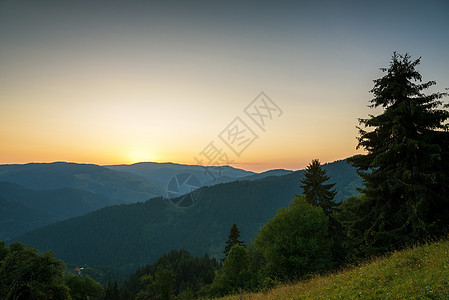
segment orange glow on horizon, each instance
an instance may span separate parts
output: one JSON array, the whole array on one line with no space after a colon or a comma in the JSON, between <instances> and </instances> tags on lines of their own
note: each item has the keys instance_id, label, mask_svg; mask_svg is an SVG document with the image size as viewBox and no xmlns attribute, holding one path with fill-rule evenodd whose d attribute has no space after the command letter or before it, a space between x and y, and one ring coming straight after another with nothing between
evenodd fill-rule
<instances>
[{"instance_id":1,"label":"orange glow on horizon","mask_svg":"<svg viewBox=\"0 0 449 300\"><path fill-rule=\"evenodd\" d=\"M128 165L143 162L168 163L174 163L190 165L199 165L194 159L183 159L180 157L176 159L165 158L157 159L149 153L144 151L131 152L130 155L122 158L112 155L101 155L96 157L92 155L89 156L60 154L42 155L35 159L23 159L20 154L16 156L3 157L1 164L16 164L39 163L49 163L61 161L84 164L107 165L119 165L123 164ZM309 164L312 159L318 158L322 164L347 158L353 155L363 153L359 151L341 157L329 156L312 156L306 159L300 157L296 158L292 157L283 159L275 158L268 159L264 161L253 160L247 159L237 160L229 165L233 167L258 173L274 169L283 169L295 171L303 169Z\"/></svg>"}]
</instances>

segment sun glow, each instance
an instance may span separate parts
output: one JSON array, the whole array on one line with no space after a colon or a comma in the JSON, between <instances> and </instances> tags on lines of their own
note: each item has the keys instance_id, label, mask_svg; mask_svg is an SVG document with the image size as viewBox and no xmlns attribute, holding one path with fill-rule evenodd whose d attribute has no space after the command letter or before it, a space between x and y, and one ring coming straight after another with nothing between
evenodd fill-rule
<instances>
[{"instance_id":1,"label":"sun glow","mask_svg":"<svg viewBox=\"0 0 449 300\"><path fill-rule=\"evenodd\" d=\"M132 149L134 150L130 151L126 158L126 163L133 164L133 163L144 162L156 162L157 160L155 155L149 151L144 149Z\"/></svg>"}]
</instances>

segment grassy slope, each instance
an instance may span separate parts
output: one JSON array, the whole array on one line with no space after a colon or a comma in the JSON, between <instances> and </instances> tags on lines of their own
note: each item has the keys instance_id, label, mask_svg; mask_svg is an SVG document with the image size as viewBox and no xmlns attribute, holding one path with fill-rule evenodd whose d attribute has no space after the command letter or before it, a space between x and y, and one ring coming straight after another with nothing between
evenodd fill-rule
<instances>
[{"instance_id":1,"label":"grassy slope","mask_svg":"<svg viewBox=\"0 0 449 300\"><path fill-rule=\"evenodd\" d=\"M310 280L290 285L282 286L265 293L238 295L222 299L329 299L449 299L449 241L444 241L394 253L390 256L378 259L363 265L325 276L317 276Z\"/></svg>"}]
</instances>

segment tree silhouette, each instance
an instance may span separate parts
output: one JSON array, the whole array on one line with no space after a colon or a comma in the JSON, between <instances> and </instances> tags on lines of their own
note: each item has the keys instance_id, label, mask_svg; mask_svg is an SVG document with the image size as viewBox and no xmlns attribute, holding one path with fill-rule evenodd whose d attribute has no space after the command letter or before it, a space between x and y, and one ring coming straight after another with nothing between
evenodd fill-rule
<instances>
[{"instance_id":1,"label":"tree silhouette","mask_svg":"<svg viewBox=\"0 0 449 300\"><path fill-rule=\"evenodd\" d=\"M330 190L334 187L335 183L331 184L323 184L331 178L326 174L326 170L322 168L319 159L314 159L306 168L303 178L300 185L303 189L305 198L308 203L317 206L321 207L326 215L329 216L333 214L339 205L333 200L337 192L334 190Z\"/></svg>"},{"instance_id":2,"label":"tree silhouette","mask_svg":"<svg viewBox=\"0 0 449 300\"><path fill-rule=\"evenodd\" d=\"M444 123L449 117L449 111L438 108L442 106L441 99L446 93L434 93L426 96L423 91L434 85L434 81L421 83L422 77L416 69L421 59L412 61L409 54L402 55L394 53L389 68L381 68L386 75L374 81L374 87L371 91L375 97L371 100L371 108L384 108L380 115L358 120L365 129L359 128L358 148L364 148L368 154L350 158L350 163L356 167L365 184L366 199L360 207L360 218L352 225L363 229L363 243L369 253L373 254L393 249L424 240L430 236L443 235L449 223L449 137L448 126ZM370 132L365 128L373 128Z\"/></svg>"},{"instance_id":3,"label":"tree silhouette","mask_svg":"<svg viewBox=\"0 0 449 300\"><path fill-rule=\"evenodd\" d=\"M227 258L229 252L232 247L233 246L237 244L237 245L244 246L244 242L240 240L240 232L236 224L233 224L230 230L230 232L228 236L228 240L226 242L224 253Z\"/></svg>"}]
</instances>

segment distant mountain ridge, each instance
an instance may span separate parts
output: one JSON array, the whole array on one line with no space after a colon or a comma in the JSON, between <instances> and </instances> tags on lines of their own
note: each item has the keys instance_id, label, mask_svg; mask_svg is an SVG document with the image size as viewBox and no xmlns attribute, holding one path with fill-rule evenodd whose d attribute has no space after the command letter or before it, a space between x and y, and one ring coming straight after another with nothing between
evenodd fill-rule
<instances>
[{"instance_id":1,"label":"distant mountain ridge","mask_svg":"<svg viewBox=\"0 0 449 300\"><path fill-rule=\"evenodd\" d=\"M137 175L157 183L171 193L167 193L165 196L171 197L176 195L175 191L172 190L171 182L176 179L178 175L185 174L192 176L196 184L194 187L198 188L202 186L208 186L238 180L242 178L256 174L256 173L232 167L233 166L210 166L188 165L173 163L140 162L135 164L127 165L106 165L105 167L113 170ZM178 195L184 194L183 192Z\"/></svg>"},{"instance_id":2,"label":"distant mountain ridge","mask_svg":"<svg viewBox=\"0 0 449 300\"><path fill-rule=\"evenodd\" d=\"M226 166L220 167L207 167L169 163L140 163L131 165L103 166L62 162L53 163L38 163L7 165L0 165L0 192L2 207L0 214L0 239L9 239L30 230L72 217L82 215L96 209L116 204L142 202L156 196L175 197L183 195L205 185L210 185L237 180L256 173ZM182 202L178 205L187 205L186 201ZM182 185L178 184L185 179ZM218 176L213 178L210 174Z\"/></svg>"},{"instance_id":3,"label":"distant mountain ridge","mask_svg":"<svg viewBox=\"0 0 449 300\"><path fill-rule=\"evenodd\" d=\"M256 180L261 179L266 177L275 176L282 176L290 174L294 172L294 171L282 169L272 169L274 170L270 170L260 173L256 173L252 175L247 176L240 179L241 180Z\"/></svg>"},{"instance_id":4,"label":"distant mountain ridge","mask_svg":"<svg viewBox=\"0 0 449 300\"><path fill-rule=\"evenodd\" d=\"M121 203L131 203L139 201L145 201L151 197L164 195L164 190L157 184L148 180L133 174L129 174L116 171L96 165L90 164L82 164L62 162L56 162L54 163L33 163L21 165L0 165L0 181L13 182L30 189L40 190L47 189L47 190L67 187L86 190L91 192L96 193L115 199Z\"/></svg>"},{"instance_id":5,"label":"distant mountain ridge","mask_svg":"<svg viewBox=\"0 0 449 300\"><path fill-rule=\"evenodd\" d=\"M58 257L69 263L97 265L110 265L130 272L138 266L153 262L161 255L173 249L185 248L191 253L199 256L207 253L220 259L229 229L234 222L241 230L243 240L250 241L264 224L275 215L279 208L286 207L296 194L303 193L299 186L304 170L300 170L280 176L270 176L255 180L243 180L203 187L191 193L173 199L153 198L143 203L107 207L83 216L56 223L20 236L19 241L36 246L42 251L52 249ZM334 182L337 193L336 200L340 201L350 196L358 194L357 188L361 186L361 180L356 174L355 169L347 164L344 160L323 165L331 179L330 182Z\"/></svg>"}]
</instances>

